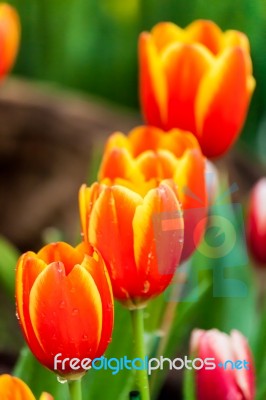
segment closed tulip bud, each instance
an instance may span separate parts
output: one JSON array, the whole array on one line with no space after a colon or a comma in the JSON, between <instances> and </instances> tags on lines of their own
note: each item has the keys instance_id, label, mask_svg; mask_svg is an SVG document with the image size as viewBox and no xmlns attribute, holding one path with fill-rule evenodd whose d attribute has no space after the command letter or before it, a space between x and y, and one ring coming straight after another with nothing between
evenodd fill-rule
<instances>
[{"instance_id":1,"label":"closed tulip bud","mask_svg":"<svg viewBox=\"0 0 266 400\"><path fill-rule=\"evenodd\" d=\"M176 183L178 199L181 203L185 227L184 232L184 244L181 258L181 262L187 259L195 250L201 239L204 232L205 223L198 224L205 220L207 213L207 197L205 173L206 164L197 140L191 133L174 129L168 132L149 126L141 126L132 130L127 136L119 132L112 134L107 142L98 177L100 181L122 185L137 191L142 195L159 184L162 180L171 179Z\"/></svg>"},{"instance_id":2,"label":"closed tulip bud","mask_svg":"<svg viewBox=\"0 0 266 400\"><path fill-rule=\"evenodd\" d=\"M208 369L204 366L200 369L195 369L195 391L197 400L254 400L255 396L255 375L252 357L246 338L237 330L233 330L230 335L221 332L215 329L207 331L201 330L193 330L190 343L192 357L203 359L212 358L217 366L213 369Z\"/></svg>"},{"instance_id":3,"label":"closed tulip bud","mask_svg":"<svg viewBox=\"0 0 266 400\"><path fill-rule=\"evenodd\" d=\"M248 247L252 256L259 265L266 265L266 178L261 178L256 184L253 188L251 192L248 212L247 219L247 239Z\"/></svg>"},{"instance_id":4,"label":"closed tulip bud","mask_svg":"<svg viewBox=\"0 0 266 400\"><path fill-rule=\"evenodd\" d=\"M167 130L174 128L188 130L197 136L203 152L208 157L217 157L225 153L232 145L237 138L244 123L250 100L255 84L252 74L252 67L249 48L249 42L246 36L241 32L230 30L223 33L215 23L205 20L198 20L183 29L172 23L160 23L155 26L150 33L145 32L140 35L139 46L140 94L142 109L146 122L151 125Z\"/></svg>"},{"instance_id":5,"label":"closed tulip bud","mask_svg":"<svg viewBox=\"0 0 266 400\"><path fill-rule=\"evenodd\" d=\"M136 191L117 184L109 186L103 184L95 183L90 187L82 186L80 190L80 210L82 227L85 241L89 240L102 254L110 275L115 297L131 309L142 306L147 300L163 292L169 284L178 265L182 249L183 239L183 219L175 191L175 185L170 181L163 181L159 186L149 190L145 195L141 195Z\"/></svg>"},{"instance_id":6,"label":"closed tulip bud","mask_svg":"<svg viewBox=\"0 0 266 400\"><path fill-rule=\"evenodd\" d=\"M16 57L18 49L20 36L20 24L18 15L15 9L9 5L5 3L0 3L0 78L6 75L12 67Z\"/></svg>"},{"instance_id":7,"label":"closed tulip bud","mask_svg":"<svg viewBox=\"0 0 266 400\"><path fill-rule=\"evenodd\" d=\"M21 379L5 374L0 376L0 396L1 400L36 400L33 394L29 388ZM47 393L42 393L40 400L53 400L53 397Z\"/></svg>"},{"instance_id":8,"label":"closed tulip bud","mask_svg":"<svg viewBox=\"0 0 266 400\"><path fill-rule=\"evenodd\" d=\"M102 356L111 338L113 323L113 297L108 275L103 261L99 253L90 246L79 245L76 249L63 242L57 242L43 247L38 253L28 252L22 255L18 261L16 273L16 291L17 311L21 327L25 338L32 352L41 363L49 369L68 379L75 379L83 374L87 368L83 368L81 364L83 359L92 359ZM80 362L72 368L70 360L78 358ZM61 362L68 358L68 362Z\"/></svg>"}]
</instances>

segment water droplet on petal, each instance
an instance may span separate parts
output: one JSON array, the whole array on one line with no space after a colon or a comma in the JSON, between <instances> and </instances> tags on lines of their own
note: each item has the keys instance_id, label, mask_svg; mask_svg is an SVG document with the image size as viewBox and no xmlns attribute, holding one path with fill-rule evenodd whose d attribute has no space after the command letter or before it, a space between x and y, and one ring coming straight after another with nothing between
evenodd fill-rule
<instances>
[{"instance_id":1,"label":"water droplet on petal","mask_svg":"<svg viewBox=\"0 0 266 400\"><path fill-rule=\"evenodd\" d=\"M149 291L150 287L150 283L147 281L145 281L144 284L143 293L147 293Z\"/></svg>"},{"instance_id":2,"label":"water droplet on petal","mask_svg":"<svg viewBox=\"0 0 266 400\"><path fill-rule=\"evenodd\" d=\"M87 341L88 339L88 335L84 334L83 333L82 340L83 341Z\"/></svg>"},{"instance_id":3,"label":"water droplet on petal","mask_svg":"<svg viewBox=\"0 0 266 400\"><path fill-rule=\"evenodd\" d=\"M57 381L62 384L63 384L67 383L67 379L64 378L60 376L57 376Z\"/></svg>"},{"instance_id":4,"label":"water droplet on petal","mask_svg":"<svg viewBox=\"0 0 266 400\"><path fill-rule=\"evenodd\" d=\"M20 319L18 312L16 310L16 317L19 321Z\"/></svg>"},{"instance_id":5,"label":"water droplet on petal","mask_svg":"<svg viewBox=\"0 0 266 400\"><path fill-rule=\"evenodd\" d=\"M77 316L79 312L79 310L77 309L73 309L72 312L72 316Z\"/></svg>"}]
</instances>

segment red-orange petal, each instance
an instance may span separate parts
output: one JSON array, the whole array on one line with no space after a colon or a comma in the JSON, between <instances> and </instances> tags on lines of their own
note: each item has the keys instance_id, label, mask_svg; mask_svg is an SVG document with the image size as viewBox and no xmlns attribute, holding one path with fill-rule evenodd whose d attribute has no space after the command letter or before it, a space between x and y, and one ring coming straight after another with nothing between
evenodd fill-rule
<instances>
[{"instance_id":1,"label":"red-orange petal","mask_svg":"<svg viewBox=\"0 0 266 400\"><path fill-rule=\"evenodd\" d=\"M27 385L20 379L16 377L13 377L7 374L4 374L0 376L0 396L1 400L35 400L35 398L33 394Z\"/></svg>"},{"instance_id":2,"label":"red-orange petal","mask_svg":"<svg viewBox=\"0 0 266 400\"><path fill-rule=\"evenodd\" d=\"M4 76L9 70L13 65L18 50L20 35L20 23L18 15L15 9L9 5L1 2L0 7L0 77Z\"/></svg>"},{"instance_id":3,"label":"red-orange petal","mask_svg":"<svg viewBox=\"0 0 266 400\"><path fill-rule=\"evenodd\" d=\"M58 261L49 265L37 278L32 288L30 295L30 316L35 334L41 344L50 358L48 368L53 369L54 356L58 353L62 353L62 357L77 358L81 359L85 357L94 358L100 341L102 326L102 307L100 295L96 285L92 277L86 269L80 265L76 265L66 277L63 264ZM72 372L68 365L66 370L61 369L59 364L58 369L62 373L68 373Z\"/></svg>"},{"instance_id":4,"label":"red-orange petal","mask_svg":"<svg viewBox=\"0 0 266 400\"><path fill-rule=\"evenodd\" d=\"M244 122L253 88L248 79L246 73L246 64L244 50L238 47L225 50L218 59L215 65L202 80L197 96L195 107L197 129L196 132L204 154L209 157L219 156L229 149L238 136Z\"/></svg>"},{"instance_id":5,"label":"red-orange petal","mask_svg":"<svg viewBox=\"0 0 266 400\"><path fill-rule=\"evenodd\" d=\"M90 187L87 187L84 183L81 187L79 191L79 208L82 231L82 234L86 243L88 243L88 230L91 211L94 204L100 193L103 189L105 185L100 185L98 182L94 182Z\"/></svg>"},{"instance_id":6,"label":"red-orange petal","mask_svg":"<svg viewBox=\"0 0 266 400\"><path fill-rule=\"evenodd\" d=\"M185 29L186 33L189 38L190 42L200 43L205 46L215 55L219 52L221 45L223 34L221 30L213 21L207 20L197 20L188 25Z\"/></svg>"},{"instance_id":7,"label":"red-orange petal","mask_svg":"<svg viewBox=\"0 0 266 400\"><path fill-rule=\"evenodd\" d=\"M196 124L194 112L194 107L195 99L201 80L213 64L213 57L209 51L200 44L180 44L178 43L168 48L162 56L163 63L167 81L168 93L168 118L164 128L168 130L174 127L194 132Z\"/></svg>"},{"instance_id":8,"label":"red-orange petal","mask_svg":"<svg viewBox=\"0 0 266 400\"><path fill-rule=\"evenodd\" d=\"M176 42L185 42L187 41L187 37L186 32L175 24L170 22L163 22L156 24L151 31L152 36L155 44L158 50L161 51L165 49L168 46Z\"/></svg>"},{"instance_id":9,"label":"red-orange petal","mask_svg":"<svg viewBox=\"0 0 266 400\"><path fill-rule=\"evenodd\" d=\"M83 266L92 276L97 287L101 297L102 307L102 317L103 315L101 337L95 357L97 358L102 356L111 340L114 318L114 308L113 299L112 288L109 276L106 267L102 258L100 254L94 249L92 252L91 257L87 257Z\"/></svg>"},{"instance_id":10,"label":"red-orange petal","mask_svg":"<svg viewBox=\"0 0 266 400\"><path fill-rule=\"evenodd\" d=\"M140 79L139 78L140 86L139 88L140 92L140 99L145 119L150 125L154 125L160 127L164 127L167 116L167 88L161 59L152 37L149 33L144 32L140 35L139 42L139 57Z\"/></svg>"},{"instance_id":11,"label":"red-orange petal","mask_svg":"<svg viewBox=\"0 0 266 400\"><path fill-rule=\"evenodd\" d=\"M46 264L42 260L38 259L36 254L32 252L27 252L20 257L17 264L16 271L16 295L17 311L23 333L28 344L30 348L35 355L38 360L44 364L47 365L49 358L42 348L39 342L36 337L35 333L33 329L29 313L29 298L32 287L39 274L46 268Z\"/></svg>"},{"instance_id":12,"label":"red-orange petal","mask_svg":"<svg viewBox=\"0 0 266 400\"><path fill-rule=\"evenodd\" d=\"M126 180L139 182L143 181L143 176L138 169L134 160L128 150L122 148L118 148L116 147L105 152L103 157L98 176L100 181L104 178L109 178L111 181L118 177Z\"/></svg>"},{"instance_id":13,"label":"red-orange petal","mask_svg":"<svg viewBox=\"0 0 266 400\"><path fill-rule=\"evenodd\" d=\"M114 294L117 298L128 299L127 287L128 283L134 279L136 268L134 259L133 244L133 235L132 222L136 207L142 202L142 198L136 193L122 186L108 187L101 193L92 210L89 229L89 240L100 252L104 259L108 269L113 285Z\"/></svg>"},{"instance_id":14,"label":"red-orange petal","mask_svg":"<svg viewBox=\"0 0 266 400\"><path fill-rule=\"evenodd\" d=\"M175 194L167 182L162 182L159 187L148 192L144 199L143 203L137 207L133 221L134 239L134 254L137 266L138 282L138 286L132 285L131 291L132 295L143 297L149 297L153 295L161 293L168 285L178 264L181 255L183 238L183 220L179 203Z\"/></svg>"},{"instance_id":15,"label":"red-orange petal","mask_svg":"<svg viewBox=\"0 0 266 400\"><path fill-rule=\"evenodd\" d=\"M47 265L54 262L63 262L66 274L70 273L73 267L77 264L81 264L83 260L83 254L79 252L74 248L68 244L64 242L57 242L46 245L36 255L47 264Z\"/></svg>"}]
</instances>

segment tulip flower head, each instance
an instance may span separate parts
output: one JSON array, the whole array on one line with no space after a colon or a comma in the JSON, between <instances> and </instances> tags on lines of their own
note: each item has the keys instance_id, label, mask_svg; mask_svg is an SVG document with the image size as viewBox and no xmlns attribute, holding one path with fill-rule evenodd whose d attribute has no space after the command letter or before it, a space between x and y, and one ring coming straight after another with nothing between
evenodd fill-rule
<instances>
[{"instance_id":1,"label":"tulip flower head","mask_svg":"<svg viewBox=\"0 0 266 400\"><path fill-rule=\"evenodd\" d=\"M113 300L110 282L103 260L99 253L90 246L79 245L76 249L63 242L57 242L46 246L37 253L29 252L22 255L18 261L16 275L16 291L17 311L24 336L31 350L38 360L50 370L54 370L54 358L56 354L61 353L61 359L86 358L93 359L102 355L111 339L113 323ZM73 370L68 363L63 365L59 363L56 370L58 374L70 379L74 379L85 372L81 368Z\"/></svg>"},{"instance_id":2,"label":"tulip flower head","mask_svg":"<svg viewBox=\"0 0 266 400\"><path fill-rule=\"evenodd\" d=\"M196 396L197 400L254 400L255 396L255 376L252 356L246 339L239 331L233 330L230 335L221 332L215 329L205 331L196 329L192 333L190 344L192 355L201 359L211 358L215 359L216 368L208 370L204 368L195 371L195 378ZM229 360L235 362L239 360L246 362L246 368L234 368L229 366L221 368L217 364L224 363Z\"/></svg>"},{"instance_id":3,"label":"tulip flower head","mask_svg":"<svg viewBox=\"0 0 266 400\"><path fill-rule=\"evenodd\" d=\"M183 239L183 220L179 203L175 191L175 184L171 181L162 181L159 185L147 191L146 195L140 195L137 191L118 184L110 185L95 183L90 187L82 186L80 190L80 209L82 229L85 242L89 240L99 251L104 259L110 275L115 297L130 308L140 307L150 298L159 294L169 285L179 261L182 249Z\"/></svg>"},{"instance_id":4,"label":"tulip flower head","mask_svg":"<svg viewBox=\"0 0 266 400\"><path fill-rule=\"evenodd\" d=\"M9 5L5 3L0 3L0 79L7 74L7 73L12 67L16 57L18 49L20 36L20 24L18 15L15 9Z\"/></svg>"},{"instance_id":5,"label":"tulip flower head","mask_svg":"<svg viewBox=\"0 0 266 400\"><path fill-rule=\"evenodd\" d=\"M150 33L144 32L139 37L140 98L143 113L147 123L158 127L167 131L173 128L177 128L190 131L197 136L203 152L208 157L217 157L225 153L233 144L243 126L251 96L255 86L249 49L249 42L246 36L241 32L230 30L223 33L215 23L205 20L198 20L183 29L169 22L157 24Z\"/></svg>"},{"instance_id":6,"label":"tulip flower head","mask_svg":"<svg viewBox=\"0 0 266 400\"><path fill-rule=\"evenodd\" d=\"M12 400L10 399L19 400L36 400L32 392L26 384L19 378L13 377L7 374L3 374L5 375L0 375L0 396L1 400ZM53 400L53 397L47 393L42 393L40 400Z\"/></svg>"},{"instance_id":7,"label":"tulip flower head","mask_svg":"<svg viewBox=\"0 0 266 400\"><path fill-rule=\"evenodd\" d=\"M256 261L257 261L258 265L266 265L266 178L264 177L259 180L256 184L252 190L250 197L249 207L247 219L247 243L251 254Z\"/></svg>"},{"instance_id":8,"label":"tulip flower head","mask_svg":"<svg viewBox=\"0 0 266 400\"><path fill-rule=\"evenodd\" d=\"M174 129L168 132L164 132L157 128L149 126L141 126L134 129L126 136L119 132L113 133L107 142L98 177L100 181L123 185L137 190L142 195L165 179L173 179L177 186L178 198L182 206L185 227L184 232L184 244L181 258L182 262L189 257L195 250L201 239L204 232L205 223L200 226L200 222L204 221L207 213L207 196L205 174L206 163L197 140L191 133Z\"/></svg>"}]
</instances>

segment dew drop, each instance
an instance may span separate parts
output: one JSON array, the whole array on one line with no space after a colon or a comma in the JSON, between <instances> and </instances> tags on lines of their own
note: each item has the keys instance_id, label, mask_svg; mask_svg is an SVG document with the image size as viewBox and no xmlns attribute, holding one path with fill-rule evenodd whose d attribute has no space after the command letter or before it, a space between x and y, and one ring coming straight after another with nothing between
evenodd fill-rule
<instances>
[{"instance_id":1,"label":"dew drop","mask_svg":"<svg viewBox=\"0 0 266 400\"><path fill-rule=\"evenodd\" d=\"M64 271L64 267L62 263L60 262L58 262L57 265L57 270L60 274L61 273Z\"/></svg>"},{"instance_id":2,"label":"dew drop","mask_svg":"<svg viewBox=\"0 0 266 400\"><path fill-rule=\"evenodd\" d=\"M16 310L16 316L17 320L21 320L20 319L18 312Z\"/></svg>"},{"instance_id":3,"label":"dew drop","mask_svg":"<svg viewBox=\"0 0 266 400\"><path fill-rule=\"evenodd\" d=\"M57 381L62 384L63 384L67 383L67 379L64 378L60 376L57 376Z\"/></svg>"},{"instance_id":4,"label":"dew drop","mask_svg":"<svg viewBox=\"0 0 266 400\"><path fill-rule=\"evenodd\" d=\"M88 336L85 334L83 334L82 339L82 341L87 341L88 340Z\"/></svg>"},{"instance_id":5,"label":"dew drop","mask_svg":"<svg viewBox=\"0 0 266 400\"><path fill-rule=\"evenodd\" d=\"M79 312L79 310L75 308L75 309L72 310L72 316L77 316Z\"/></svg>"},{"instance_id":6,"label":"dew drop","mask_svg":"<svg viewBox=\"0 0 266 400\"><path fill-rule=\"evenodd\" d=\"M144 284L143 293L147 293L149 291L150 287L150 283L147 281L145 281Z\"/></svg>"}]
</instances>

